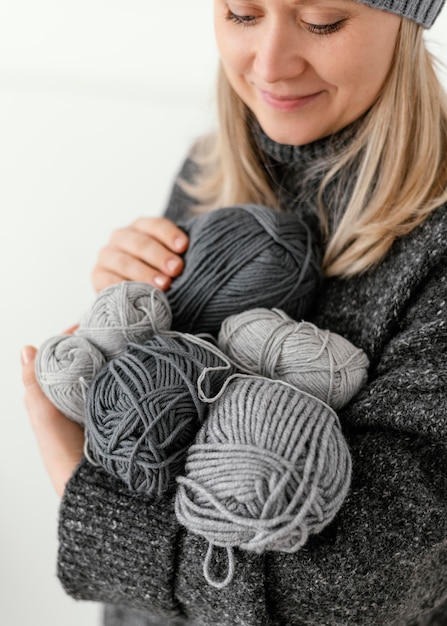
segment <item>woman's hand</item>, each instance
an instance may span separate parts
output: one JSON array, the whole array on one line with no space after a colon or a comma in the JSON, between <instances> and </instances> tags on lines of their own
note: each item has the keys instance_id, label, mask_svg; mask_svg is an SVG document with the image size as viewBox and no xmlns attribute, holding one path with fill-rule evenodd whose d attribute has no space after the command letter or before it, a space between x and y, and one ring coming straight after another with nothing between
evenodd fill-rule
<instances>
[{"instance_id":1,"label":"woman's hand","mask_svg":"<svg viewBox=\"0 0 447 626\"><path fill-rule=\"evenodd\" d=\"M100 252L97 263L92 273L93 286L98 292L108 286L125 280L146 282L158 288L165 290L169 288L172 279L181 273L183 269L183 260L179 255L187 250L188 242L187 235L171 221L165 218L141 218L135 221L131 226L114 231L108 243Z\"/></svg>"},{"instance_id":2,"label":"woman's hand","mask_svg":"<svg viewBox=\"0 0 447 626\"><path fill-rule=\"evenodd\" d=\"M62 496L67 482L83 455L84 437L83 429L76 423L70 420L58 411L42 391L36 379L35 372L35 359L37 350L30 346L23 348L21 357L22 365L22 377L25 388L25 403L29 416L40 450L41 455L45 466L58 495Z\"/></svg>"}]
</instances>

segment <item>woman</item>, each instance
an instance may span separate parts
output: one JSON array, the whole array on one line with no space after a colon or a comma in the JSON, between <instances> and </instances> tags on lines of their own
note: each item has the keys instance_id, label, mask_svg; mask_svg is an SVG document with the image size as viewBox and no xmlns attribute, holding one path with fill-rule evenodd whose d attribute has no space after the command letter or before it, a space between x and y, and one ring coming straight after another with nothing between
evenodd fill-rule
<instances>
[{"instance_id":1,"label":"woman","mask_svg":"<svg viewBox=\"0 0 447 626\"><path fill-rule=\"evenodd\" d=\"M310 223L324 246L323 266L326 277L309 321L346 337L366 352L371 362L368 385L338 414L354 460L351 492L333 523L295 554L237 552L235 582L220 592L204 583L201 567L207 543L177 526L171 497L158 502L129 494L124 486L81 458L82 432L55 410L39 391L33 375L34 348L25 348L23 361L26 402L50 476L61 496L59 576L68 593L77 598L106 602L106 624L305 625L447 624L447 422L446 379L447 103L422 40L422 28L431 26L444 0L368 2L347 0L215 0L215 27L221 62L219 81L219 127L216 135L198 143L183 167L164 218L142 219L115 233L101 253L93 277L97 290L123 279L144 280L165 289L182 270L181 255L189 243L175 222L189 213L254 201L299 215Z\"/></svg>"}]
</instances>

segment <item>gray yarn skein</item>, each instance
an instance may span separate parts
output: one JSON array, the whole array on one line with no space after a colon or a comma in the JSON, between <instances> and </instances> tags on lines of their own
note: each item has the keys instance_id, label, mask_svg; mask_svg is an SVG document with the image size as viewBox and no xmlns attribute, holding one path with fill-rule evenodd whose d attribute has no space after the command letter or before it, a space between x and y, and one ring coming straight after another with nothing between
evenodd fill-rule
<instances>
[{"instance_id":1,"label":"gray yarn skein","mask_svg":"<svg viewBox=\"0 0 447 626\"><path fill-rule=\"evenodd\" d=\"M173 329L184 332L217 334L223 320L230 315L255 307L281 307L294 317L303 317L309 308L321 277L320 264L310 230L305 223L295 216L257 205L242 205L223 208L197 216L180 225L190 238L190 244L184 256L185 268L182 274L174 279L167 295L173 313Z\"/></svg>"},{"instance_id":2,"label":"gray yarn skein","mask_svg":"<svg viewBox=\"0 0 447 626\"><path fill-rule=\"evenodd\" d=\"M183 476L178 476L175 509L178 521L190 531L207 539L210 545L203 571L207 581L219 589L230 582L234 572L233 547L260 553L268 550L294 553L305 544L309 536L319 532L333 520L348 492L351 476L351 458L335 412L324 403L284 382L253 376L235 376L217 401L210 406L209 415L188 452ZM226 548L229 556L229 571L225 580L218 580L210 572L212 549L215 545Z\"/></svg>"},{"instance_id":3,"label":"gray yarn skein","mask_svg":"<svg viewBox=\"0 0 447 626\"><path fill-rule=\"evenodd\" d=\"M227 318L222 324L218 338L218 345L234 362L243 371L285 381L315 396L337 410L344 406L359 390L366 381L369 362L364 352L336 333L320 329L308 322L298 322L292 319L283 310L256 308Z\"/></svg>"},{"instance_id":4,"label":"gray yarn skein","mask_svg":"<svg viewBox=\"0 0 447 626\"><path fill-rule=\"evenodd\" d=\"M104 355L108 361L124 351L129 343L142 343L155 333L170 329L172 320L171 310L168 301L164 292L146 283L125 281L120 283L109 286L98 294L91 308L81 321L80 325L75 334L86 338L98 348Z\"/></svg>"},{"instance_id":5,"label":"gray yarn skein","mask_svg":"<svg viewBox=\"0 0 447 626\"><path fill-rule=\"evenodd\" d=\"M207 394L216 394L226 379L234 370L227 358L214 346L203 339L172 332L165 335L156 335L143 344L130 344L124 353L108 362L93 381L87 393L86 408L86 450L88 459L102 466L108 473L125 482L131 491L159 498L174 485L175 476L182 470L186 453L207 414L208 407L198 398L198 380L201 379L201 386Z\"/></svg>"},{"instance_id":6,"label":"gray yarn skein","mask_svg":"<svg viewBox=\"0 0 447 626\"><path fill-rule=\"evenodd\" d=\"M46 340L39 349L36 356L35 367L36 377L43 392L64 415L82 425L85 421L85 411L84 406L86 391L94 378L105 363L105 358L99 350L85 338L72 335L57 335Z\"/></svg>"}]
</instances>

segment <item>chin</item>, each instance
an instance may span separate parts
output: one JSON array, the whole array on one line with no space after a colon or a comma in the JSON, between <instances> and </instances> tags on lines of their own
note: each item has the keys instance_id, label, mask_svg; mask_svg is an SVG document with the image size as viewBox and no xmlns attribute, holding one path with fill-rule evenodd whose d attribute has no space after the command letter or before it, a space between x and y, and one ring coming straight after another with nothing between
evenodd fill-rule
<instances>
[{"instance_id":1,"label":"chin","mask_svg":"<svg viewBox=\"0 0 447 626\"><path fill-rule=\"evenodd\" d=\"M292 123L282 126L274 125L258 120L261 127L265 134L276 143L288 145L299 146L311 143L328 135L332 133L326 129L322 129L318 130L307 127L303 128L294 128Z\"/></svg>"}]
</instances>

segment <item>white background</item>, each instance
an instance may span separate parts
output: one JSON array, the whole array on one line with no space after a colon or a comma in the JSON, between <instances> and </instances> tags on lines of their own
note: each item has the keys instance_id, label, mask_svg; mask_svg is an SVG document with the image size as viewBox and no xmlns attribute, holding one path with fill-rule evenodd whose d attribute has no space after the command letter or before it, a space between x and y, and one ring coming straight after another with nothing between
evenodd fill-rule
<instances>
[{"instance_id":1,"label":"white background","mask_svg":"<svg viewBox=\"0 0 447 626\"><path fill-rule=\"evenodd\" d=\"M0 223L1 319L0 381L4 403L1 413L2 442L0 456L0 624L7 626L92 626L98 623L98 606L75 602L64 594L55 576L57 515L58 503L43 469L23 406L19 361L20 347L26 343L38 344L75 322L92 301L93 293L89 275L97 254L113 228L127 224L140 215L154 215L162 213L173 178L192 140L212 126L214 77L217 57L213 40L212 0L0 0ZM447 8L427 36L432 49L447 65Z\"/></svg>"}]
</instances>

